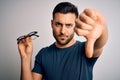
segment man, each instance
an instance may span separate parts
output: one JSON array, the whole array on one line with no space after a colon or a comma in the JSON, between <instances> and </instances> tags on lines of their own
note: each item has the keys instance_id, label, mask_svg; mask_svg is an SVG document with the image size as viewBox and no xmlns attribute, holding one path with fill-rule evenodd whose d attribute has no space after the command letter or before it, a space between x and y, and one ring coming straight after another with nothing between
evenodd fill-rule
<instances>
[{"instance_id":1,"label":"man","mask_svg":"<svg viewBox=\"0 0 120 80\"><path fill-rule=\"evenodd\" d=\"M53 32L53 35L56 40L56 42L52 44L48 47L42 48L38 54L37 55L35 61L35 65L32 71L31 70L31 61L32 53L33 49L32 40L29 36L25 39L21 40L18 44L18 48L20 53L21 59L21 80L43 80L41 79L50 80L92 80L92 77L93 67L96 61L101 54L103 49L103 47L107 41L108 35L105 19L105 18L102 14L97 11L93 9L88 8L83 11L78 18L78 11L76 7L72 3L66 2L61 2L54 8L53 13L53 20L51 20L51 24ZM78 36L83 36L86 38L86 42L83 42L77 41L72 37L74 37L74 33L77 33Z\"/></svg>"}]
</instances>

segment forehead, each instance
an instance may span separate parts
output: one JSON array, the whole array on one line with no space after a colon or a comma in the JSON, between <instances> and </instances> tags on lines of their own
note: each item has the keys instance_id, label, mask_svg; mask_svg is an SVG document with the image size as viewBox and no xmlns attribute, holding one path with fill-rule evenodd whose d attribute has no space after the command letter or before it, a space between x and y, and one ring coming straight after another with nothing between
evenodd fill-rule
<instances>
[{"instance_id":1,"label":"forehead","mask_svg":"<svg viewBox=\"0 0 120 80\"><path fill-rule=\"evenodd\" d=\"M56 13L54 17L54 20L60 22L75 22L76 18L75 14L73 13L65 13L67 14L61 13Z\"/></svg>"}]
</instances>

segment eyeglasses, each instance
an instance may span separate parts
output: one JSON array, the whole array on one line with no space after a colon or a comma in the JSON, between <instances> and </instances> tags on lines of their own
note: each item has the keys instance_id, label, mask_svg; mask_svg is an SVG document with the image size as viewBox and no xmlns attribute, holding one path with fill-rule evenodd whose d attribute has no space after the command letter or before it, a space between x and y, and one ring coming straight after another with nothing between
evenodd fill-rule
<instances>
[{"instance_id":1,"label":"eyeglasses","mask_svg":"<svg viewBox=\"0 0 120 80\"><path fill-rule=\"evenodd\" d=\"M22 36L21 36L17 38L17 43L18 43L22 40L28 37L31 37L33 41L35 39L37 39L35 38L40 36L35 34L39 33L36 31L32 31L34 32L30 32L29 34Z\"/></svg>"}]
</instances>

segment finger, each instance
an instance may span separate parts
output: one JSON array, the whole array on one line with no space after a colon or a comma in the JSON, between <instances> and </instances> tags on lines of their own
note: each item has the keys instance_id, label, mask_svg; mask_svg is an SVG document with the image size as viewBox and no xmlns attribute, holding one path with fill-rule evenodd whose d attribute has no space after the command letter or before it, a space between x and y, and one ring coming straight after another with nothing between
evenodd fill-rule
<instances>
[{"instance_id":1,"label":"finger","mask_svg":"<svg viewBox=\"0 0 120 80\"><path fill-rule=\"evenodd\" d=\"M104 15L102 15L99 11L95 10L93 11L95 12L97 16L97 20L96 21L101 24L106 24L106 20Z\"/></svg>"},{"instance_id":2,"label":"finger","mask_svg":"<svg viewBox=\"0 0 120 80\"><path fill-rule=\"evenodd\" d=\"M89 31L88 30L84 30L76 27L75 30L76 34L79 36L85 36L89 34Z\"/></svg>"},{"instance_id":3,"label":"finger","mask_svg":"<svg viewBox=\"0 0 120 80\"><path fill-rule=\"evenodd\" d=\"M32 41L31 37L27 37L26 39L26 43L29 47L30 45L31 47Z\"/></svg>"},{"instance_id":4,"label":"finger","mask_svg":"<svg viewBox=\"0 0 120 80\"><path fill-rule=\"evenodd\" d=\"M31 37L27 37L26 39L27 43L28 46L32 48L33 46L32 42L32 38Z\"/></svg>"},{"instance_id":5,"label":"finger","mask_svg":"<svg viewBox=\"0 0 120 80\"><path fill-rule=\"evenodd\" d=\"M32 38L31 37L27 37L26 40L27 43L32 42Z\"/></svg>"},{"instance_id":6,"label":"finger","mask_svg":"<svg viewBox=\"0 0 120 80\"><path fill-rule=\"evenodd\" d=\"M24 34L24 37L18 40L17 44L21 46L21 45L26 46L27 46L26 39L27 38Z\"/></svg>"},{"instance_id":7,"label":"finger","mask_svg":"<svg viewBox=\"0 0 120 80\"><path fill-rule=\"evenodd\" d=\"M18 45L18 49L20 53L25 53L24 49L25 45L25 40L23 39L19 41Z\"/></svg>"},{"instance_id":8,"label":"finger","mask_svg":"<svg viewBox=\"0 0 120 80\"><path fill-rule=\"evenodd\" d=\"M86 55L89 59L90 58L93 56L93 52L94 48L95 39L89 39L86 43L85 47Z\"/></svg>"},{"instance_id":9,"label":"finger","mask_svg":"<svg viewBox=\"0 0 120 80\"><path fill-rule=\"evenodd\" d=\"M98 20L97 19L96 11L95 10L90 8L86 8L84 11L85 14L94 20Z\"/></svg>"},{"instance_id":10,"label":"finger","mask_svg":"<svg viewBox=\"0 0 120 80\"><path fill-rule=\"evenodd\" d=\"M18 42L22 44L26 42L26 40L24 39L22 39Z\"/></svg>"},{"instance_id":11,"label":"finger","mask_svg":"<svg viewBox=\"0 0 120 80\"><path fill-rule=\"evenodd\" d=\"M85 23L78 19L76 21L76 27L80 28L81 29L88 30L92 30L94 28L92 26Z\"/></svg>"},{"instance_id":12,"label":"finger","mask_svg":"<svg viewBox=\"0 0 120 80\"><path fill-rule=\"evenodd\" d=\"M79 19L85 23L90 25L94 25L95 21L90 17L85 14L86 13L81 13L79 17Z\"/></svg>"}]
</instances>

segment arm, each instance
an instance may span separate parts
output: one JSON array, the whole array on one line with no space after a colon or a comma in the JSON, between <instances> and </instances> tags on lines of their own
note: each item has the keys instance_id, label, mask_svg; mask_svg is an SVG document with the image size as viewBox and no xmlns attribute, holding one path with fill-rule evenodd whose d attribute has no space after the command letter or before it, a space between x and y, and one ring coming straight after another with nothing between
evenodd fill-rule
<instances>
[{"instance_id":1,"label":"arm","mask_svg":"<svg viewBox=\"0 0 120 80\"><path fill-rule=\"evenodd\" d=\"M76 26L77 26L75 30L77 31L75 32L79 35L77 36L83 36L85 37L87 41L86 42L85 48L86 52L86 56L89 58L93 57L97 57L100 56L101 52L102 54L103 47L107 41L108 37L108 33L106 23L105 18L102 14L97 11L93 9L87 8L89 9L85 9L84 12L81 13L79 17L80 18L76 20Z\"/></svg>"},{"instance_id":2,"label":"arm","mask_svg":"<svg viewBox=\"0 0 120 80\"><path fill-rule=\"evenodd\" d=\"M42 80L42 75L36 73L32 73L31 69L31 65L32 53L33 49L32 40L30 37L26 37L28 38L22 40L18 43L18 47L21 59L21 80Z\"/></svg>"}]
</instances>

